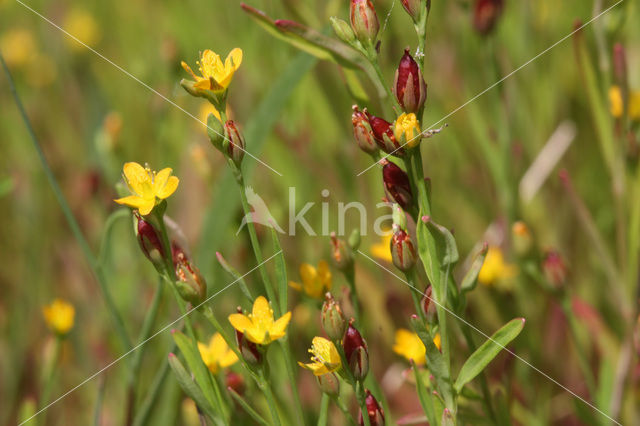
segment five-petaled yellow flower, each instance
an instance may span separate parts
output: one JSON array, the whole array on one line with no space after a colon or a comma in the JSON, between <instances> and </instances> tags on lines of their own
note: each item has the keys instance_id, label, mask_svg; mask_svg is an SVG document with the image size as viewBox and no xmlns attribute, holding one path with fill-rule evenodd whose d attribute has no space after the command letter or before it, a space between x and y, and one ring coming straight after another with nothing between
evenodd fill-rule
<instances>
[{"instance_id":1,"label":"five-petaled yellow flower","mask_svg":"<svg viewBox=\"0 0 640 426\"><path fill-rule=\"evenodd\" d=\"M162 200L167 198L174 193L177 188L180 180L175 176L171 176L172 168L165 168L157 173L134 162L128 162L123 166L123 171L126 182L133 195L128 196L114 200L115 202L129 206L137 209L141 215L148 215L154 208L158 200Z\"/></svg>"},{"instance_id":2,"label":"five-petaled yellow flower","mask_svg":"<svg viewBox=\"0 0 640 426\"><path fill-rule=\"evenodd\" d=\"M62 336L67 334L70 331L74 324L75 309L71 304L61 299L57 298L50 304L43 307L42 310L45 321L50 329L57 334Z\"/></svg>"},{"instance_id":3,"label":"five-petaled yellow flower","mask_svg":"<svg viewBox=\"0 0 640 426\"><path fill-rule=\"evenodd\" d=\"M610 114L616 118L621 118L624 111L624 105L622 92L619 86L612 86L609 90ZM640 91L632 91L629 92L628 109L628 115L631 120L640 120Z\"/></svg>"},{"instance_id":4,"label":"five-petaled yellow flower","mask_svg":"<svg viewBox=\"0 0 640 426\"><path fill-rule=\"evenodd\" d=\"M498 247L494 246L490 246L487 253L482 267L478 276L478 281L485 285L491 285L496 284L501 285L505 288L508 288L508 281L516 275L517 271L517 267L514 265L506 262L502 250Z\"/></svg>"},{"instance_id":5,"label":"five-petaled yellow flower","mask_svg":"<svg viewBox=\"0 0 640 426\"><path fill-rule=\"evenodd\" d=\"M314 375L319 376L338 370L341 366L340 356L334 343L325 338L317 336L313 338L311 348L308 350L311 355L311 363L306 363L299 362L300 366L312 371Z\"/></svg>"},{"instance_id":6,"label":"five-petaled yellow flower","mask_svg":"<svg viewBox=\"0 0 640 426\"><path fill-rule=\"evenodd\" d=\"M327 261L321 260L318 264L317 270L313 265L305 263L300 265L299 271L302 282L302 284L292 281L288 284L293 288L299 291L304 291L304 293L310 297L318 299L323 298L325 293L331 289L332 283L332 276Z\"/></svg>"},{"instance_id":7,"label":"five-petaled yellow flower","mask_svg":"<svg viewBox=\"0 0 640 426\"><path fill-rule=\"evenodd\" d=\"M228 318L233 327L237 330L243 333L246 338L250 341L257 344L266 345L280 338L285 336L287 327L291 318L291 312L288 312L277 320L274 320L274 315L269 303L265 297L259 296L254 302L251 314L246 315L238 313L231 314Z\"/></svg>"},{"instance_id":8,"label":"five-petaled yellow flower","mask_svg":"<svg viewBox=\"0 0 640 426\"><path fill-rule=\"evenodd\" d=\"M403 144L407 144L411 148L416 146L420 143L421 137L418 136L421 134L420 125L416 116L414 113L403 113L396 119L394 133L396 140Z\"/></svg>"},{"instance_id":9,"label":"five-petaled yellow flower","mask_svg":"<svg viewBox=\"0 0 640 426\"><path fill-rule=\"evenodd\" d=\"M191 74L195 81L194 87L198 89L210 90L214 92L222 92L227 89L235 72L241 64L243 52L240 48L234 48L228 55L223 64L219 55L208 49L201 53L200 58L197 62L201 76L196 75L186 62L182 61L181 64L186 71Z\"/></svg>"},{"instance_id":10,"label":"five-petaled yellow flower","mask_svg":"<svg viewBox=\"0 0 640 426\"><path fill-rule=\"evenodd\" d=\"M212 373L215 374L222 368L229 367L238 361L238 357L228 346L221 334L215 333L211 338L208 344L198 342L198 347L202 360Z\"/></svg>"},{"instance_id":11,"label":"five-petaled yellow flower","mask_svg":"<svg viewBox=\"0 0 640 426\"><path fill-rule=\"evenodd\" d=\"M422 341L417 334L406 329L398 329L395 334L395 342L393 347L393 351L398 354L409 360L413 360L416 365L424 365L426 362L426 349ZM437 348L441 349L441 340L440 335L438 332L434 337L433 341Z\"/></svg>"},{"instance_id":12,"label":"five-petaled yellow flower","mask_svg":"<svg viewBox=\"0 0 640 426\"><path fill-rule=\"evenodd\" d=\"M392 262L392 257L390 249L390 245L392 237L392 232L386 232L381 238L380 242L370 246L370 251L373 256L377 258L388 262Z\"/></svg>"}]
</instances>

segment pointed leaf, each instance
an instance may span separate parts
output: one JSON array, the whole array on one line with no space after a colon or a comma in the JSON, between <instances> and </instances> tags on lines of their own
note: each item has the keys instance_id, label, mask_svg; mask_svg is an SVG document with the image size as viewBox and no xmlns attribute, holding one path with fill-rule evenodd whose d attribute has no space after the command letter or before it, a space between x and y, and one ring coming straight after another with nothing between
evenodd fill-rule
<instances>
[{"instance_id":1,"label":"pointed leaf","mask_svg":"<svg viewBox=\"0 0 640 426\"><path fill-rule=\"evenodd\" d=\"M214 412L212 407L199 386L194 381L191 376L181 363L177 356L171 353L170 353L168 358L170 367L173 371L176 378L186 395L190 397L195 402L199 409L212 419L216 419L217 417Z\"/></svg>"},{"instance_id":2,"label":"pointed leaf","mask_svg":"<svg viewBox=\"0 0 640 426\"><path fill-rule=\"evenodd\" d=\"M215 404L213 400L214 390L209 371L203 362L196 344L191 339L181 332L176 330L172 334L174 341L183 355L188 366L195 378L195 381L204 392L204 394L212 405Z\"/></svg>"},{"instance_id":3,"label":"pointed leaf","mask_svg":"<svg viewBox=\"0 0 640 426\"><path fill-rule=\"evenodd\" d=\"M454 385L454 389L459 393L463 386L475 378L498 354L503 349L513 340L517 337L522 330L525 322L524 318L516 318L507 323L492 335L491 338L481 345L467 360L462 367Z\"/></svg>"},{"instance_id":4,"label":"pointed leaf","mask_svg":"<svg viewBox=\"0 0 640 426\"><path fill-rule=\"evenodd\" d=\"M481 269L484 263L488 248L488 244L484 243L482 250L477 254L470 268L465 275L462 281L461 286L461 293L466 293L472 291L476 286L478 281L477 280Z\"/></svg>"},{"instance_id":5,"label":"pointed leaf","mask_svg":"<svg viewBox=\"0 0 640 426\"><path fill-rule=\"evenodd\" d=\"M277 254L275 260L275 270L280 306L280 315L281 315L287 312L288 298L288 285L286 265L284 254L280 244L279 237L274 227L271 227L271 232L274 250Z\"/></svg>"}]
</instances>

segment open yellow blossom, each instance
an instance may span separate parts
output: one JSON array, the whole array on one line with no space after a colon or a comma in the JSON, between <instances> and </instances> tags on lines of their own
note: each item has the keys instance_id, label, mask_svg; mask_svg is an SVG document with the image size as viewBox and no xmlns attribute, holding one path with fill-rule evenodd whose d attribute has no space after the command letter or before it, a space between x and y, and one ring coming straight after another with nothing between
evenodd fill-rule
<instances>
[{"instance_id":1,"label":"open yellow blossom","mask_svg":"<svg viewBox=\"0 0 640 426\"><path fill-rule=\"evenodd\" d=\"M181 64L186 71L191 74L195 81L194 87L198 89L210 90L214 92L222 92L227 89L235 72L241 64L243 52L240 48L234 48L229 54L223 63L219 55L208 49L201 53L200 58L197 62L201 76L195 74L186 62L182 61Z\"/></svg>"},{"instance_id":2,"label":"open yellow blossom","mask_svg":"<svg viewBox=\"0 0 640 426\"><path fill-rule=\"evenodd\" d=\"M380 242L375 244L371 245L370 250L371 254L378 259L383 260L388 262L392 262L392 257L390 249L390 243L393 235L389 232L381 236Z\"/></svg>"},{"instance_id":3,"label":"open yellow blossom","mask_svg":"<svg viewBox=\"0 0 640 426\"><path fill-rule=\"evenodd\" d=\"M300 265L299 271L302 282L302 284L292 281L288 284L293 288L299 291L304 291L304 293L310 297L318 299L323 298L325 293L331 289L332 283L332 276L327 261L321 260L318 264L317 270L313 265L305 263Z\"/></svg>"},{"instance_id":4,"label":"open yellow blossom","mask_svg":"<svg viewBox=\"0 0 640 426\"><path fill-rule=\"evenodd\" d=\"M622 117L624 110L624 105L621 88L615 85L609 88L609 92L610 112L613 117L618 118ZM640 91L630 91L629 96L628 110L630 120L640 120Z\"/></svg>"},{"instance_id":5,"label":"open yellow blossom","mask_svg":"<svg viewBox=\"0 0 640 426\"><path fill-rule=\"evenodd\" d=\"M498 247L492 245L488 250L482 267L478 276L478 281L485 285L504 284L504 281L513 278L517 272L517 268L516 266L505 261L502 250Z\"/></svg>"},{"instance_id":6,"label":"open yellow blossom","mask_svg":"<svg viewBox=\"0 0 640 426\"><path fill-rule=\"evenodd\" d=\"M338 370L341 366L340 356L334 343L325 338L317 336L313 338L311 348L308 350L311 355L312 363L306 363L299 362L299 365L304 368L312 371L314 375L319 376Z\"/></svg>"},{"instance_id":7,"label":"open yellow blossom","mask_svg":"<svg viewBox=\"0 0 640 426\"><path fill-rule=\"evenodd\" d=\"M238 361L238 357L228 346L226 342L220 333L215 333L211 338L208 344L198 342L198 347L202 360L212 373L215 374L222 368L229 367Z\"/></svg>"},{"instance_id":8,"label":"open yellow blossom","mask_svg":"<svg viewBox=\"0 0 640 426\"><path fill-rule=\"evenodd\" d=\"M424 365L426 362L426 349L422 341L417 334L406 329L398 329L395 334L395 342L393 347L393 351L398 354L409 360L413 360L416 365ZM433 340L436 347L440 350L441 348L441 338L439 333L436 334Z\"/></svg>"},{"instance_id":9,"label":"open yellow blossom","mask_svg":"<svg viewBox=\"0 0 640 426\"><path fill-rule=\"evenodd\" d=\"M81 9L72 9L65 18L63 26L64 30L73 36L65 38L70 47L78 51L86 50L86 48L83 44L90 46L94 46L101 40L101 32L98 24L93 17L88 11ZM82 44L76 41L75 39L79 40Z\"/></svg>"},{"instance_id":10,"label":"open yellow blossom","mask_svg":"<svg viewBox=\"0 0 640 426\"><path fill-rule=\"evenodd\" d=\"M274 320L273 310L270 307L269 303L265 297L259 296L254 302L251 314L246 315L238 313L231 314L228 318L233 327L237 330L243 333L246 338L250 341L257 344L266 345L280 338L285 336L287 327L291 318L291 312L288 312L277 320Z\"/></svg>"},{"instance_id":11,"label":"open yellow blossom","mask_svg":"<svg viewBox=\"0 0 640 426\"><path fill-rule=\"evenodd\" d=\"M407 144L408 147L416 147L420 142L421 138L417 136L421 133L420 125L416 116L414 113L403 113L396 119L395 124L394 137L395 135L396 140L403 144Z\"/></svg>"},{"instance_id":12,"label":"open yellow blossom","mask_svg":"<svg viewBox=\"0 0 640 426\"><path fill-rule=\"evenodd\" d=\"M114 200L115 202L129 206L137 209L141 215L148 215L155 206L157 201L165 199L174 193L177 188L180 180L175 176L171 176L172 168L166 168L157 173L134 162L128 162L123 166L123 171L126 182L133 195Z\"/></svg>"},{"instance_id":13,"label":"open yellow blossom","mask_svg":"<svg viewBox=\"0 0 640 426\"><path fill-rule=\"evenodd\" d=\"M59 335L65 335L70 331L74 324L75 309L71 304L61 299L56 298L51 304L47 305L42 308L43 315L48 327L54 332Z\"/></svg>"}]
</instances>

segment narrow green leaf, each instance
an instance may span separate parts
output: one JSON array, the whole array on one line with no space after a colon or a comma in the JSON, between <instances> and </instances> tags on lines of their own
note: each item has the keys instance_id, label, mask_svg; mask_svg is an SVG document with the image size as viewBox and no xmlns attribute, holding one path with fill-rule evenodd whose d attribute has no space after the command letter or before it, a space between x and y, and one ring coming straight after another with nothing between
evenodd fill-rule
<instances>
[{"instance_id":1,"label":"narrow green leaf","mask_svg":"<svg viewBox=\"0 0 640 426\"><path fill-rule=\"evenodd\" d=\"M211 405L215 405L214 398L215 393L209 372L209 371L203 362L197 347L196 343L191 341L191 339L181 332L176 330L172 334L174 341L182 353L189 368L194 376L196 382L203 391L205 396Z\"/></svg>"},{"instance_id":2,"label":"narrow green leaf","mask_svg":"<svg viewBox=\"0 0 640 426\"><path fill-rule=\"evenodd\" d=\"M256 411L239 395L236 391L229 387L228 391L231 396L258 424L266 425L270 424Z\"/></svg>"},{"instance_id":3,"label":"narrow green leaf","mask_svg":"<svg viewBox=\"0 0 640 426\"><path fill-rule=\"evenodd\" d=\"M492 335L490 339L483 343L467 360L462 367L454 385L454 389L459 393L463 386L475 378L498 354L508 344L519 335L523 328L525 322L524 318L516 318L507 323Z\"/></svg>"},{"instance_id":4,"label":"narrow green leaf","mask_svg":"<svg viewBox=\"0 0 640 426\"><path fill-rule=\"evenodd\" d=\"M432 398L429 392L429 388L425 384L415 362L411 359L411 364L413 369L416 382L416 387L420 403L427 418L430 425L437 425L437 422L434 409Z\"/></svg>"},{"instance_id":5,"label":"narrow green leaf","mask_svg":"<svg viewBox=\"0 0 640 426\"><path fill-rule=\"evenodd\" d=\"M459 260L459 256L455 239L452 234L447 228L436 223L428 219L426 224L430 231L436 243L436 253L440 262L441 268L443 269L455 263Z\"/></svg>"},{"instance_id":6,"label":"narrow green leaf","mask_svg":"<svg viewBox=\"0 0 640 426\"><path fill-rule=\"evenodd\" d=\"M178 358L174 354L170 353L168 358L170 366L178 382L184 391L186 395L190 397L196 404L200 410L213 420L218 419L211 405L200 388L191 377Z\"/></svg>"},{"instance_id":7,"label":"narrow green leaf","mask_svg":"<svg viewBox=\"0 0 640 426\"><path fill-rule=\"evenodd\" d=\"M471 291L475 289L480 271L484 263L488 248L488 246L485 242L481 251L476 255L470 268L467 272L462 280L461 285L461 293L466 293Z\"/></svg>"},{"instance_id":8,"label":"narrow green leaf","mask_svg":"<svg viewBox=\"0 0 640 426\"><path fill-rule=\"evenodd\" d=\"M271 233L274 251L277 253L279 252L274 261L275 263L275 271L278 291L278 295L280 300L280 312L283 313L287 312L288 298L288 282L285 258L276 230L271 226Z\"/></svg>"},{"instance_id":9,"label":"narrow green leaf","mask_svg":"<svg viewBox=\"0 0 640 426\"><path fill-rule=\"evenodd\" d=\"M233 277L235 282L237 282L240 287L241 291L251 304L253 304L254 299L246 283L238 271L229 264L220 252L216 252L216 256L218 261L225 271L226 271Z\"/></svg>"}]
</instances>

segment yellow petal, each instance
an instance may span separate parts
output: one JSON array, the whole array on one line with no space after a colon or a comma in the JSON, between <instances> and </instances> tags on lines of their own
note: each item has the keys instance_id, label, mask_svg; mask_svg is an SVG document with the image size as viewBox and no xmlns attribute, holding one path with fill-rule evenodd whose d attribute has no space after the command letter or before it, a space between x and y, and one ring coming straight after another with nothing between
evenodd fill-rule
<instances>
[{"instance_id":1,"label":"yellow petal","mask_svg":"<svg viewBox=\"0 0 640 426\"><path fill-rule=\"evenodd\" d=\"M220 333L215 333L211 338L209 344L209 351L217 358L221 356L228 350L228 346L226 342Z\"/></svg>"},{"instance_id":2,"label":"yellow petal","mask_svg":"<svg viewBox=\"0 0 640 426\"><path fill-rule=\"evenodd\" d=\"M151 199L144 199L145 203L139 206L138 209L140 215L144 216L148 215L152 211L155 206L155 199L153 198Z\"/></svg>"},{"instance_id":3,"label":"yellow petal","mask_svg":"<svg viewBox=\"0 0 640 426\"><path fill-rule=\"evenodd\" d=\"M234 48L229 54L226 59L225 62L225 68L227 64L230 60L232 62L233 70L237 70L240 66L242 62L243 55L243 51L239 48Z\"/></svg>"},{"instance_id":4,"label":"yellow petal","mask_svg":"<svg viewBox=\"0 0 640 426\"><path fill-rule=\"evenodd\" d=\"M155 174L154 179L153 177L152 188L155 195L166 185L168 179L172 172L172 168L164 168Z\"/></svg>"},{"instance_id":5,"label":"yellow petal","mask_svg":"<svg viewBox=\"0 0 640 426\"><path fill-rule=\"evenodd\" d=\"M208 90L212 90L211 83L209 79L202 78L198 77L198 80L194 83L194 87L200 89Z\"/></svg>"},{"instance_id":6,"label":"yellow petal","mask_svg":"<svg viewBox=\"0 0 640 426\"><path fill-rule=\"evenodd\" d=\"M165 199L172 195L177 189L179 183L179 179L175 176L170 176L167 181L164 187L154 194L161 199Z\"/></svg>"},{"instance_id":7,"label":"yellow petal","mask_svg":"<svg viewBox=\"0 0 640 426\"><path fill-rule=\"evenodd\" d=\"M219 365L223 368L225 368L234 364L238 361L238 358L234 351L229 350L220 358L219 363Z\"/></svg>"},{"instance_id":8,"label":"yellow petal","mask_svg":"<svg viewBox=\"0 0 640 426\"><path fill-rule=\"evenodd\" d=\"M181 65L188 73L192 75L193 78L197 81L199 78L192 70L188 64L186 62L182 61L181 60Z\"/></svg>"},{"instance_id":9,"label":"yellow petal","mask_svg":"<svg viewBox=\"0 0 640 426\"><path fill-rule=\"evenodd\" d=\"M316 268L311 265L307 263L304 263L299 266L299 271L303 284L306 288L308 286L317 278L317 273Z\"/></svg>"},{"instance_id":10,"label":"yellow petal","mask_svg":"<svg viewBox=\"0 0 640 426\"><path fill-rule=\"evenodd\" d=\"M272 327L269 329L269 333L273 336L277 336L282 337L286 333L286 329L290 321L291 317L291 312L289 311L273 323Z\"/></svg>"},{"instance_id":11,"label":"yellow petal","mask_svg":"<svg viewBox=\"0 0 640 426\"><path fill-rule=\"evenodd\" d=\"M256 328L250 328L245 330L244 335L248 340L254 343L264 345L270 343L273 339L269 337L267 332L260 330Z\"/></svg>"},{"instance_id":12,"label":"yellow petal","mask_svg":"<svg viewBox=\"0 0 640 426\"><path fill-rule=\"evenodd\" d=\"M117 199L113 200L118 204L125 205L135 208L138 208L142 206L146 205L147 201L143 198L135 195L132 195Z\"/></svg>"},{"instance_id":13,"label":"yellow petal","mask_svg":"<svg viewBox=\"0 0 640 426\"><path fill-rule=\"evenodd\" d=\"M302 285L299 283L293 281L289 281L289 283L288 283L290 287L298 291L301 291L302 289Z\"/></svg>"},{"instance_id":14,"label":"yellow petal","mask_svg":"<svg viewBox=\"0 0 640 426\"><path fill-rule=\"evenodd\" d=\"M139 164L135 162L128 162L124 164L123 171L124 174L130 189L138 195L144 198L148 198L147 196L151 189L151 178L147 170Z\"/></svg>"},{"instance_id":15,"label":"yellow petal","mask_svg":"<svg viewBox=\"0 0 640 426\"><path fill-rule=\"evenodd\" d=\"M253 324L251 320L246 316L242 314L238 313L233 314L229 315L228 319L232 326L237 330L243 333L248 329L253 328Z\"/></svg>"},{"instance_id":16,"label":"yellow petal","mask_svg":"<svg viewBox=\"0 0 640 426\"><path fill-rule=\"evenodd\" d=\"M273 321L273 313L270 307L269 303L265 297L259 296L255 301L253 305L252 314L254 319L263 321L270 319Z\"/></svg>"},{"instance_id":17,"label":"yellow petal","mask_svg":"<svg viewBox=\"0 0 640 426\"><path fill-rule=\"evenodd\" d=\"M318 264L318 270L317 268L318 277L320 281L327 290L331 290L332 281L332 277L331 272L329 266L327 262L322 259Z\"/></svg>"}]
</instances>

